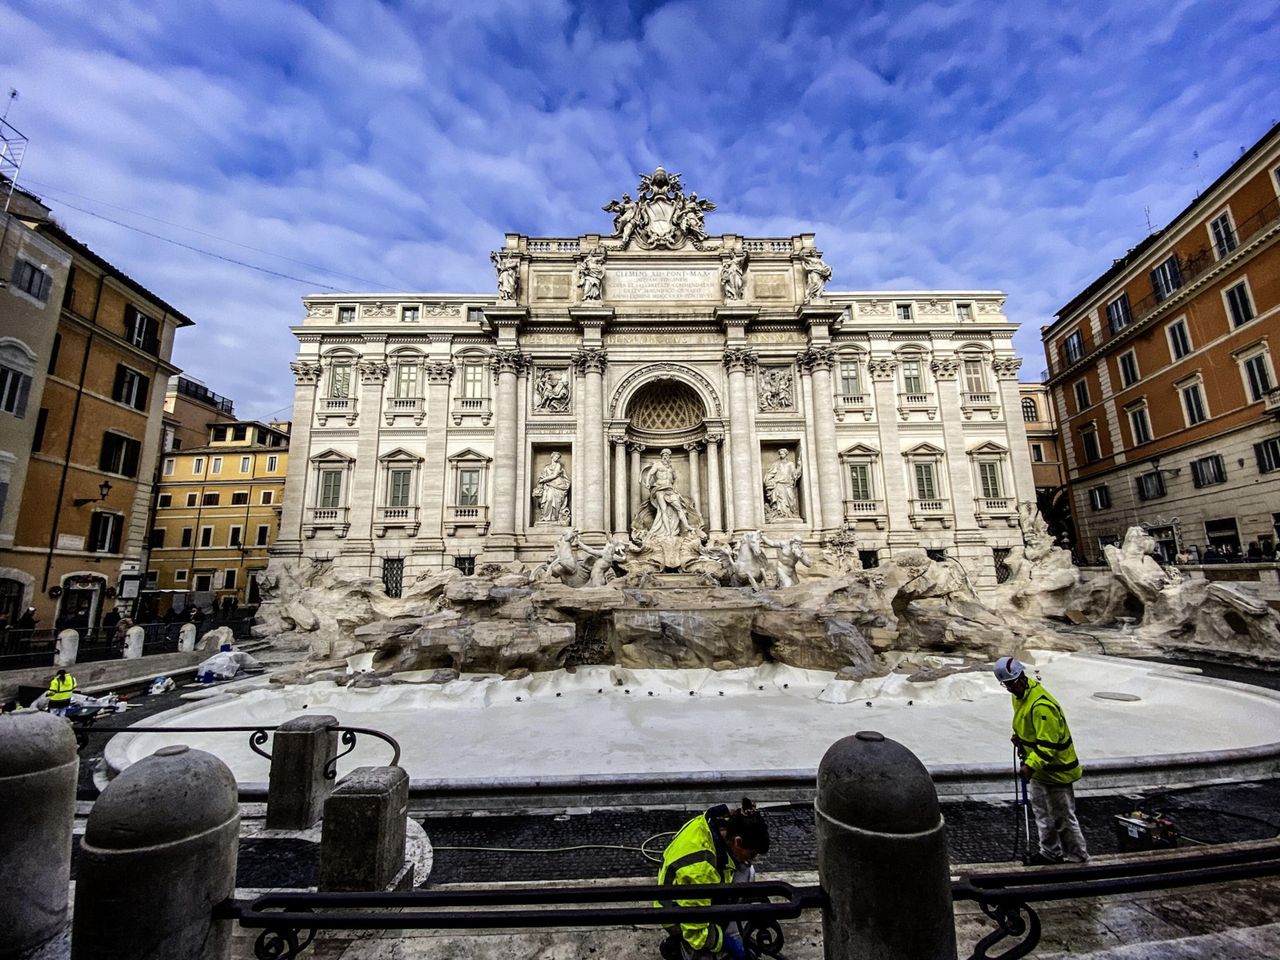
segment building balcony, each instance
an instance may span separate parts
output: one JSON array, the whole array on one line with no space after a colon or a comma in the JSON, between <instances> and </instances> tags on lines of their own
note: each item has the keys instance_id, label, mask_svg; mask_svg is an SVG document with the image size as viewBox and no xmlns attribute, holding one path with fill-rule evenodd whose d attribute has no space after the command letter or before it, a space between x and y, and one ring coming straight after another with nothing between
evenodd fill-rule
<instances>
[{"instance_id":1,"label":"building balcony","mask_svg":"<svg viewBox=\"0 0 1280 960\"><path fill-rule=\"evenodd\" d=\"M880 500L869 500L847 499L843 501L845 522L851 526L859 522L874 523L876 529L880 530L885 528L887 521L887 514L884 501Z\"/></svg>"},{"instance_id":2,"label":"building balcony","mask_svg":"<svg viewBox=\"0 0 1280 960\"><path fill-rule=\"evenodd\" d=\"M338 538L345 538L350 528L349 513L349 508L345 507L329 508L325 507L308 508L303 526L303 533L306 538L314 538L319 530L324 529L334 530Z\"/></svg>"},{"instance_id":3,"label":"building balcony","mask_svg":"<svg viewBox=\"0 0 1280 960\"><path fill-rule=\"evenodd\" d=\"M1273 388L1264 395L1264 412L1273 416L1280 417L1280 387Z\"/></svg>"},{"instance_id":4,"label":"building balcony","mask_svg":"<svg viewBox=\"0 0 1280 960\"><path fill-rule=\"evenodd\" d=\"M949 500L941 499L910 499L909 504L909 517L913 528L920 529L927 520L939 520L944 528L950 528L952 524L951 506Z\"/></svg>"},{"instance_id":5,"label":"building balcony","mask_svg":"<svg viewBox=\"0 0 1280 960\"><path fill-rule=\"evenodd\" d=\"M997 498L976 498L975 503L975 517L980 527L988 527L992 520L1003 521L1012 527L1018 525L1018 518L1016 500L1011 497L1001 497Z\"/></svg>"},{"instance_id":6,"label":"building balcony","mask_svg":"<svg viewBox=\"0 0 1280 960\"><path fill-rule=\"evenodd\" d=\"M871 421L874 412L870 395L863 393L858 394L840 394L835 397L835 413L837 421L843 421L847 413L861 414L865 421Z\"/></svg>"},{"instance_id":7,"label":"building balcony","mask_svg":"<svg viewBox=\"0 0 1280 960\"><path fill-rule=\"evenodd\" d=\"M419 508L415 506L403 506L393 507L384 506L377 508L374 523L374 535L380 538L384 537L392 529L403 530L406 536L415 536L419 528Z\"/></svg>"},{"instance_id":8,"label":"building balcony","mask_svg":"<svg viewBox=\"0 0 1280 960\"><path fill-rule=\"evenodd\" d=\"M328 397L318 399L316 414L318 425L322 427L326 426L330 418L342 418L349 427L355 425L357 417L357 403L355 398L347 397Z\"/></svg>"},{"instance_id":9,"label":"building balcony","mask_svg":"<svg viewBox=\"0 0 1280 960\"><path fill-rule=\"evenodd\" d=\"M482 536L487 534L489 525L487 505L448 505L446 509L445 524L446 535L453 536L461 528L472 528L475 535Z\"/></svg>"},{"instance_id":10,"label":"building balcony","mask_svg":"<svg viewBox=\"0 0 1280 960\"><path fill-rule=\"evenodd\" d=\"M489 426L492 416L491 398L483 397L455 397L453 405L452 416L455 426L461 426L464 416L479 416L482 426Z\"/></svg>"},{"instance_id":11,"label":"building balcony","mask_svg":"<svg viewBox=\"0 0 1280 960\"><path fill-rule=\"evenodd\" d=\"M936 419L937 409L933 395L929 393L899 393L898 398L898 411L902 420L908 420L912 412L924 412L930 421Z\"/></svg>"},{"instance_id":12,"label":"building balcony","mask_svg":"<svg viewBox=\"0 0 1280 960\"><path fill-rule=\"evenodd\" d=\"M384 418L387 426L394 426L397 417L412 417L415 426L421 426L425 418L425 400L420 397L410 397L402 398L396 397L387 399L384 411Z\"/></svg>"},{"instance_id":13,"label":"building balcony","mask_svg":"<svg viewBox=\"0 0 1280 960\"><path fill-rule=\"evenodd\" d=\"M998 401L998 394L991 392L964 392L961 396L961 410L965 420L972 419L974 412L988 412L992 420L999 419L1000 409Z\"/></svg>"}]
</instances>

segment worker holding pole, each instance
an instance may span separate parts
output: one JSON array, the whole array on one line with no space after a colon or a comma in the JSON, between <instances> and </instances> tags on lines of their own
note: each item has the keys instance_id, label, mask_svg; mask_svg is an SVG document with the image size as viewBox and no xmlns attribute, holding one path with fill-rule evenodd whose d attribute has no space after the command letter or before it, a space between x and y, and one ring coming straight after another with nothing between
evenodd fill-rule
<instances>
[{"instance_id":1,"label":"worker holding pole","mask_svg":"<svg viewBox=\"0 0 1280 960\"><path fill-rule=\"evenodd\" d=\"M1027 676L1023 664L1011 657L1001 657L995 663L994 674L1012 695L1013 715L1013 742L1020 755L1019 776L1028 786L1030 805L1035 816L1039 845L1039 851L1026 859L1028 864L1081 863L1090 860L1085 840L1076 816L1073 784L1081 778L1082 772L1065 715L1061 707L1036 679Z\"/></svg>"}]
</instances>

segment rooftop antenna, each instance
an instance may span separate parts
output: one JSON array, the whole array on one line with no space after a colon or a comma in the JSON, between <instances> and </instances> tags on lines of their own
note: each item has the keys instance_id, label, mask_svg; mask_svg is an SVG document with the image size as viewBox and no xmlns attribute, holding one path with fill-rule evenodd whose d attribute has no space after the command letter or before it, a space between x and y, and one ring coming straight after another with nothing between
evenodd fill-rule
<instances>
[{"instance_id":1,"label":"rooftop antenna","mask_svg":"<svg viewBox=\"0 0 1280 960\"><path fill-rule=\"evenodd\" d=\"M28 138L6 121L10 107L20 94L15 88L10 88L4 114L0 118L0 188L4 193L3 212L8 213L11 200L28 142Z\"/></svg>"},{"instance_id":2,"label":"rooftop antenna","mask_svg":"<svg viewBox=\"0 0 1280 960\"><path fill-rule=\"evenodd\" d=\"M1199 154L1198 150L1193 150L1193 164L1196 174L1197 187L1196 188L1196 197L1200 196L1203 184L1201 171Z\"/></svg>"},{"instance_id":3,"label":"rooftop antenna","mask_svg":"<svg viewBox=\"0 0 1280 960\"><path fill-rule=\"evenodd\" d=\"M1154 231L1153 230L1150 213L1150 209L1149 205L1144 205L1144 210L1148 234Z\"/></svg>"}]
</instances>

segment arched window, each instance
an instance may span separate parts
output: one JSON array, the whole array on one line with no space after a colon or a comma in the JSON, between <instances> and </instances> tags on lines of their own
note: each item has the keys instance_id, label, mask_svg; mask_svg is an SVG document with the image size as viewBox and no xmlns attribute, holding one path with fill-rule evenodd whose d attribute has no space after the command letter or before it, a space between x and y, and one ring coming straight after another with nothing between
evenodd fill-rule
<instances>
[{"instance_id":1,"label":"arched window","mask_svg":"<svg viewBox=\"0 0 1280 960\"><path fill-rule=\"evenodd\" d=\"M1027 422L1035 422L1039 421L1038 410L1035 399L1031 397L1024 397L1021 402L1023 418Z\"/></svg>"}]
</instances>

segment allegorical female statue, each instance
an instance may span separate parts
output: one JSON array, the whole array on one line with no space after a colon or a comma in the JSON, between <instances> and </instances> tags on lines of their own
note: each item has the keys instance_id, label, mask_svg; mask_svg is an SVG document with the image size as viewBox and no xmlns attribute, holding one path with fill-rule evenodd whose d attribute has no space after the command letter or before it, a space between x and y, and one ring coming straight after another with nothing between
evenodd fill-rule
<instances>
[{"instance_id":1,"label":"allegorical female statue","mask_svg":"<svg viewBox=\"0 0 1280 960\"><path fill-rule=\"evenodd\" d=\"M763 479L766 492L767 519L771 521L785 519L798 519L800 515L798 501L798 483L801 473L798 463L793 463L788 450L784 448L778 450L776 462Z\"/></svg>"},{"instance_id":2,"label":"allegorical female statue","mask_svg":"<svg viewBox=\"0 0 1280 960\"><path fill-rule=\"evenodd\" d=\"M558 451L552 453L550 461L541 471L535 485L534 496L540 507L539 523L567 523L570 517L567 500L571 483L561 462L561 455Z\"/></svg>"}]
</instances>

